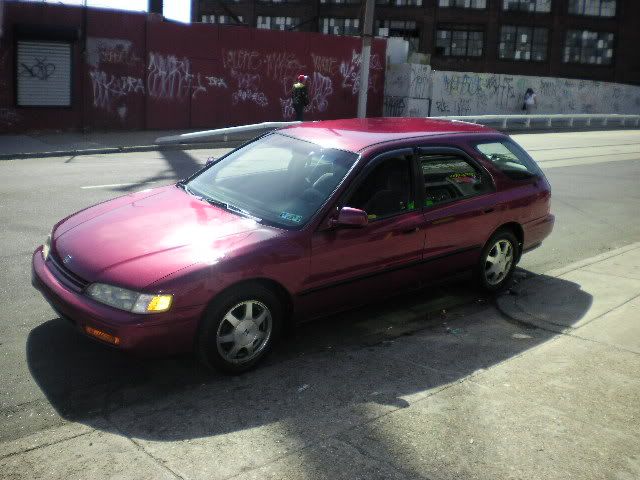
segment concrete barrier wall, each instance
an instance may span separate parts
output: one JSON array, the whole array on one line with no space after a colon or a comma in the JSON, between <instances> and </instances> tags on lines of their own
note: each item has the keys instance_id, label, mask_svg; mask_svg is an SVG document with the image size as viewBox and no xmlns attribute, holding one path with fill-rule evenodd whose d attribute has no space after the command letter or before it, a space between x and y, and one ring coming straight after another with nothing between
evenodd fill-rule
<instances>
[{"instance_id":1,"label":"concrete barrier wall","mask_svg":"<svg viewBox=\"0 0 640 480\"><path fill-rule=\"evenodd\" d=\"M414 117L429 116L429 109L432 75L431 67L427 65L403 63L389 65L385 73L385 87L384 112L385 116L407 116Z\"/></svg>"},{"instance_id":2,"label":"concrete barrier wall","mask_svg":"<svg viewBox=\"0 0 640 480\"><path fill-rule=\"evenodd\" d=\"M613 113L626 114L640 114L640 87L605 82L547 77L517 76L500 74L442 71L432 71L428 65L406 64L388 65L385 81L384 113L388 116L429 116L504 115L521 114L524 94L527 88L532 88L537 96L538 105L534 113L541 114Z\"/></svg>"},{"instance_id":3,"label":"concrete barrier wall","mask_svg":"<svg viewBox=\"0 0 640 480\"><path fill-rule=\"evenodd\" d=\"M436 71L431 74L433 100L431 116L498 114L515 114L522 113L523 98L527 88L532 88L537 96L538 106L535 113L543 114L604 113L640 114L640 87L605 82L558 78L522 76L482 73Z\"/></svg>"}]
</instances>

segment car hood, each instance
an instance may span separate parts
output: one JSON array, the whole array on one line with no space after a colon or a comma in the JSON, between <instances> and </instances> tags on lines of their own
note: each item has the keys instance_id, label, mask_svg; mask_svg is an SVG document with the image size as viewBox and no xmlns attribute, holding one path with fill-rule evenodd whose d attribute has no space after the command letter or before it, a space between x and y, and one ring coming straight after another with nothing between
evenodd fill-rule
<instances>
[{"instance_id":1,"label":"car hood","mask_svg":"<svg viewBox=\"0 0 640 480\"><path fill-rule=\"evenodd\" d=\"M134 289L140 289L172 273L198 263L213 264L233 255L240 249L280 234L280 230L264 226L254 221L209 204L173 186L169 186L145 191L115 199L89 208L67 218L55 227L52 243L52 250L69 270L87 281L110 283Z\"/></svg>"}]
</instances>

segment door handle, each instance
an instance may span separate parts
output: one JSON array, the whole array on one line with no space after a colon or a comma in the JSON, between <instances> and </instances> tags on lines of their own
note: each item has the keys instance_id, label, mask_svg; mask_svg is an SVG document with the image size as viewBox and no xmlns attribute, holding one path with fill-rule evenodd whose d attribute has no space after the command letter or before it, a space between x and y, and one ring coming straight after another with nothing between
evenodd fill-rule
<instances>
[{"instance_id":1,"label":"door handle","mask_svg":"<svg viewBox=\"0 0 640 480\"><path fill-rule=\"evenodd\" d=\"M414 227L416 228L412 228L403 230L400 231L400 234L407 235L407 234L411 234L419 232L419 227Z\"/></svg>"},{"instance_id":2,"label":"door handle","mask_svg":"<svg viewBox=\"0 0 640 480\"><path fill-rule=\"evenodd\" d=\"M495 209L493 208L489 208L482 211L486 214L494 212Z\"/></svg>"},{"instance_id":3,"label":"door handle","mask_svg":"<svg viewBox=\"0 0 640 480\"><path fill-rule=\"evenodd\" d=\"M455 217L451 216L447 217L445 217L435 220L430 223L433 225L437 225L447 223L452 221L455 220Z\"/></svg>"}]
</instances>

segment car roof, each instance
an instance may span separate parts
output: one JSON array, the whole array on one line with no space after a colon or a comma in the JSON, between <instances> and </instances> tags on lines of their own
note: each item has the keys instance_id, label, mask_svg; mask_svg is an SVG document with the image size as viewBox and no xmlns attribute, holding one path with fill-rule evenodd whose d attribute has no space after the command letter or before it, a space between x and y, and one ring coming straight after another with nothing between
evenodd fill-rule
<instances>
[{"instance_id":1,"label":"car roof","mask_svg":"<svg viewBox=\"0 0 640 480\"><path fill-rule=\"evenodd\" d=\"M422 118L388 117L384 118L359 118L309 122L293 125L280 130L280 133L322 145L326 147L358 152L370 146L381 143L410 138L462 133L497 133L492 129L481 125L453 120Z\"/></svg>"}]
</instances>

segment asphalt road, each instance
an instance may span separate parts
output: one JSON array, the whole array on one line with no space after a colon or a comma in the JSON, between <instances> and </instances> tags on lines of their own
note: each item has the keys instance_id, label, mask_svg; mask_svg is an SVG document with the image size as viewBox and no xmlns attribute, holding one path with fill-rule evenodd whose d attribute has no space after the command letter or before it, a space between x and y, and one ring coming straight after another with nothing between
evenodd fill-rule
<instances>
[{"instance_id":1,"label":"asphalt road","mask_svg":"<svg viewBox=\"0 0 640 480\"><path fill-rule=\"evenodd\" d=\"M223 151L196 150L20 160L0 162L0 239L2 264L0 276L0 441L17 438L69 420L79 420L104 411L146 401L173 391L187 389L208 382L211 376L199 368L189 356L151 361L131 358L95 345L76 335L54 313L30 284L30 256L35 247L41 243L57 220L86 206L133 191L174 182L196 170L210 155L219 156ZM539 162L553 186L553 210L557 218L556 230L543 247L525 256L521 264L523 269L540 273L640 240L640 223L636 216L640 202L640 131L610 131L604 132L522 135L514 136ZM337 345L345 347L387 339L392 326L396 335L409 333L421 328L400 317L394 325L367 320L369 310L349 315L350 323L340 318L313 324L296 333L296 340L270 358L269 362L279 362ZM478 298L463 283L444 287L428 295L428 309L434 312L458 307L472 311ZM402 309L402 297L394 305Z\"/></svg>"}]
</instances>

